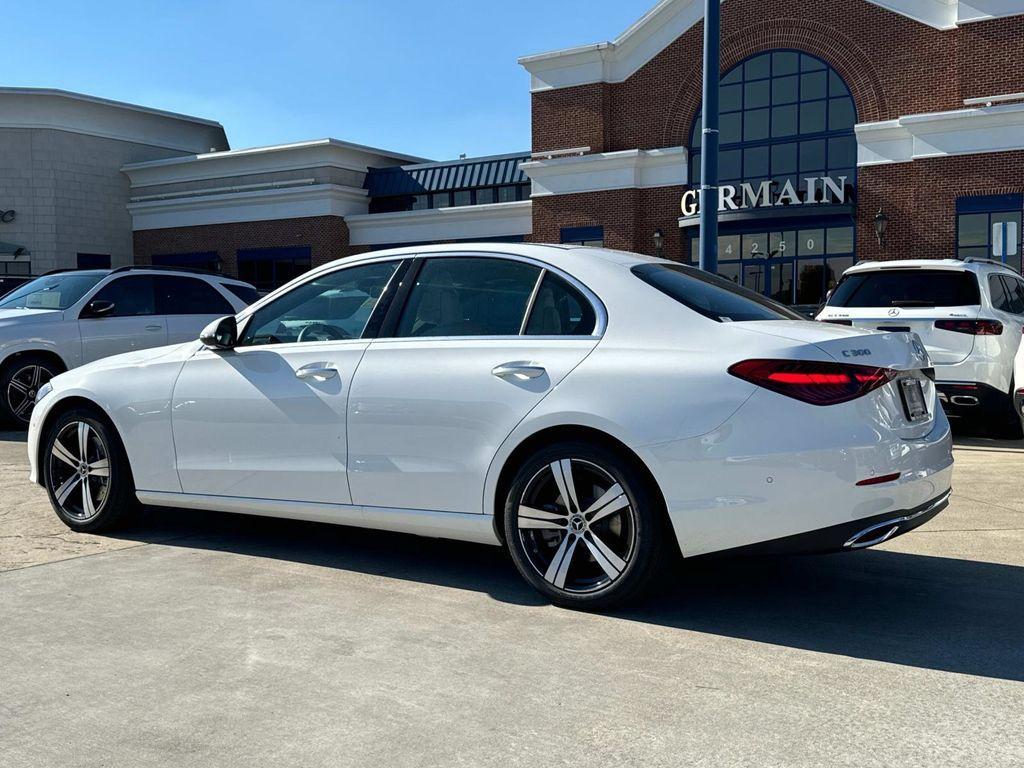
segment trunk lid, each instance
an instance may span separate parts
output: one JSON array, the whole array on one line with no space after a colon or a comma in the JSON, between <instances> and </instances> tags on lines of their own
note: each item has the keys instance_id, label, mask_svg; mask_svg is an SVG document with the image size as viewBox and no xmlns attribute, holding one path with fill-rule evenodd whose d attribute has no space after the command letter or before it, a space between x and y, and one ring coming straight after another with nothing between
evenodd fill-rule
<instances>
[{"instance_id":1,"label":"trunk lid","mask_svg":"<svg viewBox=\"0 0 1024 768\"><path fill-rule=\"evenodd\" d=\"M893 333L904 332L916 333L927 350L933 365L950 365L959 363L966 359L973 351L975 340L974 335L939 329L935 325L936 321L954 319L979 319L981 306L962 306L958 307L924 308L898 307L883 308L825 307L818 316L818 320L840 320L849 322L855 328Z\"/></svg>"},{"instance_id":2,"label":"trunk lid","mask_svg":"<svg viewBox=\"0 0 1024 768\"><path fill-rule=\"evenodd\" d=\"M813 346L823 358L845 364L891 369L900 372L895 379L856 401L866 417L906 439L921 438L932 430L938 402L929 356L924 346L914 333L900 332L881 332L824 323L797 321L757 321L732 324L748 332L775 337ZM908 412L908 395L903 388L918 386L927 408L927 417L912 419Z\"/></svg>"}]
</instances>

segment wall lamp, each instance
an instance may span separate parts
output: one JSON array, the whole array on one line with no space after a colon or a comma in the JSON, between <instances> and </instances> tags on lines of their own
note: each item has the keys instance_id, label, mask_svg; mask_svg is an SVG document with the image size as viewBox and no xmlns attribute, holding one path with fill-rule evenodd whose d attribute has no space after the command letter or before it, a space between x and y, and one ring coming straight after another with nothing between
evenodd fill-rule
<instances>
[{"instance_id":1,"label":"wall lamp","mask_svg":"<svg viewBox=\"0 0 1024 768\"><path fill-rule=\"evenodd\" d=\"M878 241L879 247L884 247L884 236L890 219L888 218L880 207L873 220L876 236Z\"/></svg>"},{"instance_id":2,"label":"wall lamp","mask_svg":"<svg viewBox=\"0 0 1024 768\"><path fill-rule=\"evenodd\" d=\"M664 236L661 228L656 228L653 234L653 241L655 249L655 255L660 258L663 256Z\"/></svg>"}]
</instances>

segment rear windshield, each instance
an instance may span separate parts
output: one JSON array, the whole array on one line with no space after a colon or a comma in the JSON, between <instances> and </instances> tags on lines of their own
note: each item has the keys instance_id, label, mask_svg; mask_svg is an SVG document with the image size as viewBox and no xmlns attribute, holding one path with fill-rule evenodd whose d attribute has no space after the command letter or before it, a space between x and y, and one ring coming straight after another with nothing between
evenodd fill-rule
<instances>
[{"instance_id":1,"label":"rear windshield","mask_svg":"<svg viewBox=\"0 0 1024 768\"><path fill-rule=\"evenodd\" d=\"M980 295L977 281L973 273L951 270L912 269L908 270L884 270L850 274L843 278L828 301L828 307L935 307L980 305Z\"/></svg>"},{"instance_id":2,"label":"rear windshield","mask_svg":"<svg viewBox=\"0 0 1024 768\"><path fill-rule=\"evenodd\" d=\"M774 320L805 320L808 319L782 305L719 276L710 274L686 265L653 263L635 266L631 271L640 279L689 308L717 322L728 322Z\"/></svg>"},{"instance_id":3,"label":"rear windshield","mask_svg":"<svg viewBox=\"0 0 1024 768\"><path fill-rule=\"evenodd\" d=\"M254 303L259 297L255 288L251 286L231 283L221 283L222 286L241 300L247 305Z\"/></svg>"}]
</instances>

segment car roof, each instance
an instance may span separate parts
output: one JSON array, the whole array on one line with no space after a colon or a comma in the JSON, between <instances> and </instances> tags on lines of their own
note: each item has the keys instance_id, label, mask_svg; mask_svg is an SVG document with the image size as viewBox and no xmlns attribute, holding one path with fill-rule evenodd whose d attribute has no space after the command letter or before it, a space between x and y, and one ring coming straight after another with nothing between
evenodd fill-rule
<instances>
[{"instance_id":1,"label":"car roof","mask_svg":"<svg viewBox=\"0 0 1024 768\"><path fill-rule=\"evenodd\" d=\"M598 247L563 244L535 243L459 242L455 243L409 246L373 251L336 260L315 268L305 275L313 275L320 272L333 271L343 263L345 264L400 257L427 256L452 253L456 254L473 253L520 256L550 262L554 264L582 256L625 266L653 262L673 263L664 260L624 251Z\"/></svg>"},{"instance_id":2,"label":"car roof","mask_svg":"<svg viewBox=\"0 0 1024 768\"><path fill-rule=\"evenodd\" d=\"M843 274L854 274L872 271L880 271L900 269L930 269L971 272L996 271L1008 272L1012 274L1017 274L1016 270L1004 264L988 260L966 259L949 259L915 259L872 261L862 261L847 269Z\"/></svg>"}]
</instances>

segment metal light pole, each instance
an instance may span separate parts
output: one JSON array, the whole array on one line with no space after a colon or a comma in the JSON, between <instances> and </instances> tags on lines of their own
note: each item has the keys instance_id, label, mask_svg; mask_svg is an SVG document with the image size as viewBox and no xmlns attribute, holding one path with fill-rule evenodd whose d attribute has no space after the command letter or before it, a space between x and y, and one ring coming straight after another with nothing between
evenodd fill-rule
<instances>
[{"instance_id":1,"label":"metal light pole","mask_svg":"<svg viewBox=\"0 0 1024 768\"><path fill-rule=\"evenodd\" d=\"M718 266L718 176L719 120L720 12L720 0L704 0L703 98L699 242L700 246L699 265L702 270L717 274Z\"/></svg>"}]
</instances>

